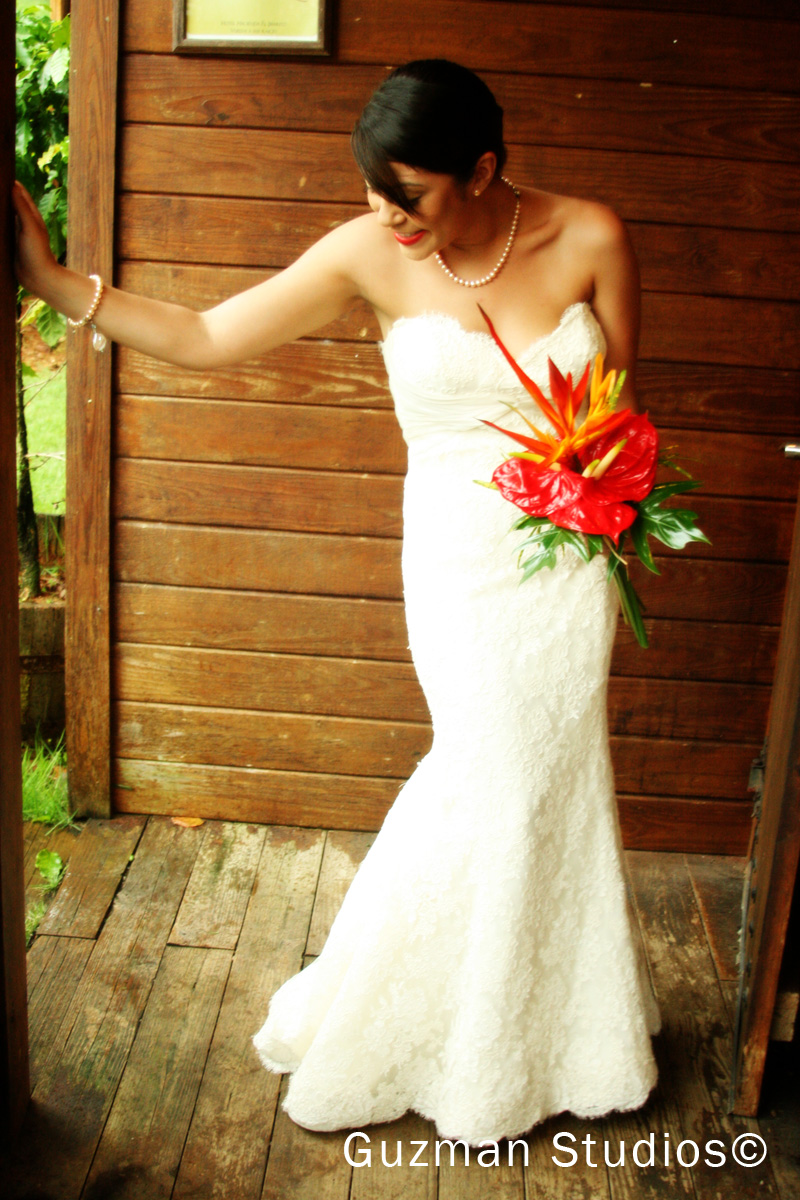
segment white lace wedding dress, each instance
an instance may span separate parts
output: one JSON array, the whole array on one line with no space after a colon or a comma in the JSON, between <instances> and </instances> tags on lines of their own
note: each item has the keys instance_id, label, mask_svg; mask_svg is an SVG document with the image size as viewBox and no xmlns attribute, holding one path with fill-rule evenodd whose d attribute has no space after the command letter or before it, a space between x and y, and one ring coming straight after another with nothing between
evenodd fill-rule
<instances>
[{"instance_id":1,"label":"white lace wedding dress","mask_svg":"<svg viewBox=\"0 0 800 1200\"><path fill-rule=\"evenodd\" d=\"M511 524L519 512L497 493L480 487L513 444L477 421L478 416L513 424L503 400L533 408L488 334L466 332L451 316L429 314L397 321L382 347L399 418L409 447L403 562L408 625L414 661L433 716L434 746L404 787L353 882L320 957L277 991L254 1045L268 1069L293 1072L285 1107L296 1123L315 1129L361 1128L415 1110L434 1120L440 1135L477 1142L515 1135L563 1109L586 1117L641 1106L656 1080L650 1039L659 1017L629 921L608 745L605 688L617 616L616 592L605 581L602 559L587 565L566 549L557 566L520 583ZM531 346L520 362L544 388L549 355L562 370L580 373L605 343L589 305L577 304L566 310L557 329Z\"/></svg>"}]
</instances>

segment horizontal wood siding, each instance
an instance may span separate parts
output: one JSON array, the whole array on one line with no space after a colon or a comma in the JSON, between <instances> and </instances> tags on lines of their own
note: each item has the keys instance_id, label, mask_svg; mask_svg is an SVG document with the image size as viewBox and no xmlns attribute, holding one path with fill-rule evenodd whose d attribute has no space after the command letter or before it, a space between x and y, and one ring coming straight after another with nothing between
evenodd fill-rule
<instances>
[{"instance_id":1,"label":"horizontal wood siding","mask_svg":"<svg viewBox=\"0 0 800 1200\"><path fill-rule=\"evenodd\" d=\"M713 544L659 557L661 576L639 576L652 648L643 653L623 628L613 656L609 714L623 828L628 845L743 853L749 828L748 771L765 731L797 489L797 469L780 454L784 441L800 436L798 75L800 28L793 5L776 0L662 0L647 6L589 0L552 5L516 0L339 0L335 57L325 63L171 54L171 9L152 0L128 0L122 27L116 277L124 287L203 308L280 270L315 239L363 210L362 184L349 156L348 134L364 100L394 62L445 53L481 71L506 109L509 173L517 181L604 200L626 219L640 259L644 292L640 380L641 401L705 487L695 502ZM113 447L113 678L117 808L373 829L430 742L427 710L408 655L400 574L401 506L405 453L387 390L375 319L364 305L311 337L235 369L196 373L158 364L128 350L116 353Z\"/></svg>"}]
</instances>

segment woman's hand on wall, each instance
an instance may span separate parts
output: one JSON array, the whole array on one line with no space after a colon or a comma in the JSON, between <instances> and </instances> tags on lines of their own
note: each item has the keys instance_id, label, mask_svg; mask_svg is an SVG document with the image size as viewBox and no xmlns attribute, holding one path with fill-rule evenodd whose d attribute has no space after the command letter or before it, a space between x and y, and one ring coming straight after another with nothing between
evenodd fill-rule
<instances>
[{"instance_id":1,"label":"woman's hand on wall","mask_svg":"<svg viewBox=\"0 0 800 1200\"><path fill-rule=\"evenodd\" d=\"M16 216L16 272L19 283L27 290L37 296L42 296L48 285L48 281L58 270L58 264L52 253L47 228L35 202L21 183L15 182L11 193Z\"/></svg>"}]
</instances>

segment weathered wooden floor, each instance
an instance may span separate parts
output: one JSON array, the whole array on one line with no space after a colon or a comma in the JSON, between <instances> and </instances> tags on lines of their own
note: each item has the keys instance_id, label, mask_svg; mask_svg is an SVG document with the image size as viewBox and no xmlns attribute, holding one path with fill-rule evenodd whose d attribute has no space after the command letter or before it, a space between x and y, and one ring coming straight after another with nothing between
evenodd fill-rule
<instances>
[{"instance_id":1,"label":"weathered wooden floor","mask_svg":"<svg viewBox=\"0 0 800 1200\"><path fill-rule=\"evenodd\" d=\"M279 1200L509 1200L755 1197L795 1198L800 1192L797 1113L778 1089L760 1123L726 1116L742 860L635 852L627 856L636 911L666 1026L656 1043L661 1072L659 1086L644 1111L589 1123L559 1116L529 1135L527 1167L517 1145L513 1164L488 1165L489 1158L450 1165L448 1148L437 1171L432 1126L412 1114L390 1126L370 1127L372 1166L352 1167L343 1155L346 1133L312 1134L292 1125L279 1106L281 1081L258 1066L250 1041L278 984L318 950L371 835L213 822L185 829L163 818L126 817L87 822L80 833L62 832L48 841L68 862L68 871L28 953L33 1100L23 1134L4 1169L0 1193L9 1200ZM750 1131L764 1136L769 1154L760 1168L745 1168L730 1159L733 1140ZM635 1141L654 1135L655 1165L641 1167L631 1160ZM34 826L28 830L27 864L32 887L35 857L46 836ZM573 1133L578 1162L568 1167L569 1156L552 1144L557 1132ZM703 1165L708 1140L718 1138L725 1166ZM694 1153L689 1138L700 1146L700 1162L693 1168L676 1162L678 1143L688 1164ZM381 1140L392 1163L401 1142L402 1164L391 1168L381 1163ZM414 1167L410 1161L421 1141L428 1141Z\"/></svg>"}]
</instances>

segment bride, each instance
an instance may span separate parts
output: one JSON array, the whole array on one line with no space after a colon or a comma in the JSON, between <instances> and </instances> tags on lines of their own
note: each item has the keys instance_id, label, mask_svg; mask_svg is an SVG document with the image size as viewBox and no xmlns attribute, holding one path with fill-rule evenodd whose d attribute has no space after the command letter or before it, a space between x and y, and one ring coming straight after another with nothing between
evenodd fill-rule
<instances>
[{"instance_id":1,"label":"bride","mask_svg":"<svg viewBox=\"0 0 800 1200\"><path fill-rule=\"evenodd\" d=\"M530 410L530 402L486 330L477 301L528 373L546 389L549 359L577 376L598 353L628 376L621 403L633 407L640 287L635 258L620 220L602 205L517 186L506 177L501 110L486 85L469 70L443 60L424 60L394 70L365 107L351 140L371 211L326 235L281 274L202 313L122 292L56 264L35 204L17 184L18 280L72 320L153 357L196 370L230 365L305 335L340 315L356 297L369 301L378 318L392 394L410 454L404 505L404 588L411 649L433 719L434 745L402 790L346 897L321 956L277 991L254 1045L266 1068L292 1074L285 1107L296 1122L312 1129L350 1128L393 1119L412 1108L435 1121L440 1134L476 1143L516 1135L559 1111L590 1117L643 1104L657 1077L650 1042L659 1018L628 914L608 743L605 692L618 606L600 558L586 564L566 548L557 563L519 586L511 524L517 513L499 494L474 486L500 463L509 443L478 418L514 425L507 404Z\"/></svg>"}]
</instances>

